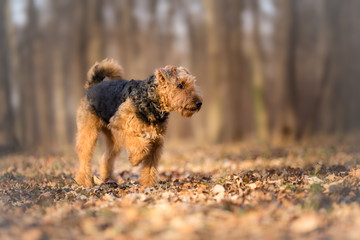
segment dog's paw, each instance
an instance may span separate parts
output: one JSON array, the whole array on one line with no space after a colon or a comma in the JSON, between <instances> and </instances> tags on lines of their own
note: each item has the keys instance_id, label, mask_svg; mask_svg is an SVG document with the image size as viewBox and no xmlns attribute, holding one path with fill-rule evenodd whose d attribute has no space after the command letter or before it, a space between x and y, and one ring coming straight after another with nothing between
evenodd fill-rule
<instances>
[{"instance_id":1,"label":"dog's paw","mask_svg":"<svg viewBox=\"0 0 360 240\"><path fill-rule=\"evenodd\" d=\"M91 174L83 173L84 172L79 172L75 180L76 180L76 182L80 185L81 185L86 188L90 188L94 186L94 182L93 177Z\"/></svg>"},{"instance_id":2,"label":"dog's paw","mask_svg":"<svg viewBox=\"0 0 360 240\"><path fill-rule=\"evenodd\" d=\"M144 176L144 175L140 177L139 181L142 186L147 187L153 187L158 183L158 179L157 175L155 176Z\"/></svg>"}]
</instances>

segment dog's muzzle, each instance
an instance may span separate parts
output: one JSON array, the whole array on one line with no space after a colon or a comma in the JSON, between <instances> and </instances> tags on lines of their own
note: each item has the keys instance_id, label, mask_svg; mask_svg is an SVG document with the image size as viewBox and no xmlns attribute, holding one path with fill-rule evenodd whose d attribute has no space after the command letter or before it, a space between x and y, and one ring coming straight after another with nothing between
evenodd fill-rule
<instances>
[{"instance_id":1,"label":"dog's muzzle","mask_svg":"<svg viewBox=\"0 0 360 240\"><path fill-rule=\"evenodd\" d=\"M196 101L196 103L195 104L198 110L200 109L202 105L202 101Z\"/></svg>"}]
</instances>

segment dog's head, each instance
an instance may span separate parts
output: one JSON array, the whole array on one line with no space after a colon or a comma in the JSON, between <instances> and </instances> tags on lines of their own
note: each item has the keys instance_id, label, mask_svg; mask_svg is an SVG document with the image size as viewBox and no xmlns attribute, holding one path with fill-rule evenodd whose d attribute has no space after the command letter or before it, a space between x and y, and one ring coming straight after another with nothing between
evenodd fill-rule
<instances>
[{"instance_id":1,"label":"dog's head","mask_svg":"<svg viewBox=\"0 0 360 240\"><path fill-rule=\"evenodd\" d=\"M176 111L180 112L182 116L188 117L192 116L195 112L199 111L202 105L202 98L195 83L195 78L186 68L173 66L168 65L155 71L156 81L158 85L157 89L160 99L160 103L163 110L168 112L172 111Z\"/></svg>"}]
</instances>

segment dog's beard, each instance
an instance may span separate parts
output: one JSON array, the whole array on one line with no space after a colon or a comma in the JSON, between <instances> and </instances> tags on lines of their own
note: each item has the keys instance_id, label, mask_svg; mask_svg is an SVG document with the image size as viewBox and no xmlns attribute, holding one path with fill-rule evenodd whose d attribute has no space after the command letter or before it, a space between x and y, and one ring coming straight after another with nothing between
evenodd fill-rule
<instances>
[{"instance_id":1,"label":"dog's beard","mask_svg":"<svg viewBox=\"0 0 360 240\"><path fill-rule=\"evenodd\" d=\"M181 115L185 117L190 117L195 113L199 111L199 109L195 108L193 109L183 108L181 112Z\"/></svg>"}]
</instances>

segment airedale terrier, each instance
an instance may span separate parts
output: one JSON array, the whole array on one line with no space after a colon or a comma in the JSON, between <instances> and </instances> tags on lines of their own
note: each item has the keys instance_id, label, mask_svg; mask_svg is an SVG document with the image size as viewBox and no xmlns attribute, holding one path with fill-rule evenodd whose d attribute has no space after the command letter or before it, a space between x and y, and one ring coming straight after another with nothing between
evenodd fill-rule
<instances>
[{"instance_id":1,"label":"airedale terrier","mask_svg":"<svg viewBox=\"0 0 360 240\"><path fill-rule=\"evenodd\" d=\"M116 180L113 176L113 169L114 161L121 148L125 148L129 154L129 160L132 166L136 166L142 163L142 167L140 175L140 183L144 186L154 186L158 180L157 167L162 149L164 136L167 126L167 119L171 111L179 111L182 116L189 117L201 109L202 103L202 98L195 83L195 77L184 67L167 66L157 69L154 74L144 80L123 80L123 68L112 60L106 59L99 63L95 63L88 72L85 95L82 99L77 112L77 126L78 130L76 142L76 147L80 163L80 167L76 179L77 183L89 188L94 185L93 175L91 169L91 159L93 150L100 131L105 135L106 149L101 160L100 180L105 182L111 179Z\"/></svg>"}]
</instances>

